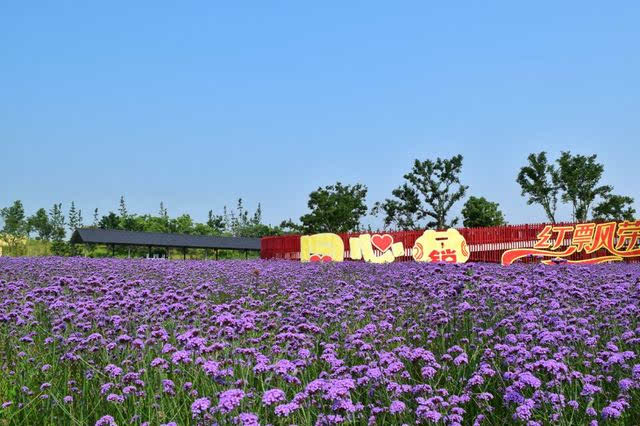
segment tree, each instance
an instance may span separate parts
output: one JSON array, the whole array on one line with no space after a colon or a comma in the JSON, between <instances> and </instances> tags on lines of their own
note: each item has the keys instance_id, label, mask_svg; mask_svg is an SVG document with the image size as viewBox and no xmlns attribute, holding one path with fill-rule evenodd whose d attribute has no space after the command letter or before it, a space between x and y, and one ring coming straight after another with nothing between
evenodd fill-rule
<instances>
[{"instance_id":1,"label":"tree","mask_svg":"<svg viewBox=\"0 0 640 426\"><path fill-rule=\"evenodd\" d=\"M220 235L225 232L226 228L226 223L224 215L214 215L212 210L209 210L208 215L207 225L211 230L211 235Z\"/></svg>"},{"instance_id":2,"label":"tree","mask_svg":"<svg viewBox=\"0 0 640 426\"><path fill-rule=\"evenodd\" d=\"M464 197L468 186L462 185L459 179L463 158L461 154L448 159L437 158L435 162L428 159L424 161L415 160L412 171L404 175L405 183L391 192L395 198L376 203L373 210L374 215L384 211L385 216L384 221L385 227L395 224L400 229L414 229L418 227L420 221L426 218L431 219L425 226L440 229L456 226L459 218L454 218L451 222L447 222L447 217L453 205Z\"/></svg>"},{"instance_id":3,"label":"tree","mask_svg":"<svg viewBox=\"0 0 640 426\"><path fill-rule=\"evenodd\" d=\"M0 217L2 217L4 224L2 231L2 237L13 251L16 252L18 248L26 238L28 233L28 225L25 217L24 208L20 200L16 200L12 206L3 208L0 211Z\"/></svg>"},{"instance_id":4,"label":"tree","mask_svg":"<svg viewBox=\"0 0 640 426\"><path fill-rule=\"evenodd\" d=\"M168 212L164 205L163 201L161 201L160 204L159 212L159 216L162 218L168 218Z\"/></svg>"},{"instance_id":5,"label":"tree","mask_svg":"<svg viewBox=\"0 0 640 426\"><path fill-rule=\"evenodd\" d=\"M551 223L556 223L555 215L557 204L558 186L554 183L554 179L556 172L553 165L549 164L547 160L546 152L543 151L536 155L532 153L528 157L529 164L521 168L517 178L518 183L521 187L521 196L529 196L526 204L538 204L542 206L548 218Z\"/></svg>"},{"instance_id":6,"label":"tree","mask_svg":"<svg viewBox=\"0 0 640 426\"><path fill-rule=\"evenodd\" d=\"M482 197L477 197L471 196L467 201L462 209L463 223L464 227L481 227L498 226L506 224L502 213L499 209L499 203L491 202Z\"/></svg>"},{"instance_id":7,"label":"tree","mask_svg":"<svg viewBox=\"0 0 640 426\"><path fill-rule=\"evenodd\" d=\"M135 214L129 214L126 205L125 201L124 196L121 196L119 206L119 217L120 221L118 225L118 229L126 230L131 231L142 231L143 229L140 223Z\"/></svg>"},{"instance_id":8,"label":"tree","mask_svg":"<svg viewBox=\"0 0 640 426\"><path fill-rule=\"evenodd\" d=\"M51 235L52 229L46 210L43 208L39 208L28 220L28 225L29 229L37 233L36 239L41 240L49 240Z\"/></svg>"},{"instance_id":9,"label":"tree","mask_svg":"<svg viewBox=\"0 0 640 426\"><path fill-rule=\"evenodd\" d=\"M606 198L613 188L607 185L597 186L600 180L604 169L603 165L596 162L597 155L586 156L580 155L573 155L568 151L561 153L560 157L557 161L559 167L557 171L554 175L554 182L559 189L563 191L562 201L571 203L573 211L573 220L579 222L583 222L587 220L591 205L598 196Z\"/></svg>"},{"instance_id":10,"label":"tree","mask_svg":"<svg viewBox=\"0 0 640 426\"><path fill-rule=\"evenodd\" d=\"M326 232L342 233L359 230L360 220L368 211L365 201L368 189L364 184L347 185L337 182L336 184L317 189L309 194L308 208L312 211L300 217L301 225L294 224L291 220L282 222L281 227L295 229L299 232L310 234Z\"/></svg>"},{"instance_id":11,"label":"tree","mask_svg":"<svg viewBox=\"0 0 640 426\"><path fill-rule=\"evenodd\" d=\"M119 215L122 219L126 219L128 216L128 212L126 206L125 200L123 194L120 198L119 211Z\"/></svg>"},{"instance_id":12,"label":"tree","mask_svg":"<svg viewBox=\"0 0 640 426\"><path fill-rule=\"evenodd\" d=\"M76 209L74 201L72 201L71 204L68 216L68 223L67 225L71 233L72 233L81 226L81 212Z\"/></svg>"},{"instance_id":13,"label":"tree","mask_svg":"<svg viewBox=\"0 0 640 426\"><path fill-rule=\"evenodd\" d=\"M194 223L189 214L184 214L176 218L170 220L169 225L170 232L184 234L193 234L194 230L193 227Z\"/></svg>"},{"instance_id":14,"label":"tree","mask_svg":"<svg viewBox=\"0 0 640 426\"><path fill-rule=\"evenodd\" d=\"M98 228L100 220L99 219L98 208L95 208L94 211L93 218L93 222L92 227L94 228Z\"/></svg>"},{"instance_id":15,"label":"tree","mask_svg":"<svg viewBox=\"0 0 640 426\"><path fill-rule=\"evenodd\" d=\"M594 207L594 219L609 221L622 221L624 220L633 221L636 210L632 206L635 200L631 197L618 195L612 195L610 194L605 197L601 203Z\"/></svg>"},{"instance_id":16,"label":"tree","mask_svg":"<svg viewBox=\"0 0 640 426\"><path fill-rule=\"evenodd\" d=\"M76 209L74 201L72 201L69 212L69 219L67 225L69 229L71 234L77 229L82 227L82 214L80 209ZM75 256L81 253L76 244L72 242L69 247L71 256Z\"/></svg>"},{"instance_id":17,"label":"tree","mask_svg":"<svg viewBox=\"0 0 640 426\"><path fill-rule=\"evenodd\" d=\"M196 235L211 235L211 229L208 225L201 223L195 223L193 226L193 234Z\"/></svg>"},{"instance_id":18,"label":"tree","mask_svg":"<svg viewBox=\"0 0 640 426\"><path fill-rule=\"evenodd\" d=\"M65 228L65 218L62 212L62 203L58 204L54 204L50 212L51 236L52 243L51 248L53 254L58 255L63 255L67 253L67 248L64 240L66 235Z\"/></svg>"},{"instance_id":19,"label":"tree","mask_svg":"<svg viewBox=\"0 0 640 426\"><path fill-rule=\"evenodd\" d=\"M121 218L113 212L109 212L109 214L102 217L99 222L99 228L104 229L118 229L120 225Z\"/></svg>"},{"instance_id":20,"label":"tree","mask_svg":"<svg viewBox=\"0 0 640 426\"><path fill-rule=\"evenodd\" d=\"M212 210L209 211L207 225L210 229L212 235L226 234L238 237L261 237L267 235L278 235L283 232L277 227L273 227L262 223L262 214L261 205L259 202L255 212L252 214L244 207L242 198L238 198L236 210L228 210L225 205L223 209L223 215L214 215Z\"/></svg>"},{"instance_id":21,"label":"tree","mask_svg":"<svg viewBox=\"0 0 640 426\"><path fill-rule=\"evenodd\" d=\"M146 215L140 217L144 220L144 221L142 230L146 232L155 232L166 233L170 232L169 225L169 219L162 217Z\"/></svg>"}]
</instances>

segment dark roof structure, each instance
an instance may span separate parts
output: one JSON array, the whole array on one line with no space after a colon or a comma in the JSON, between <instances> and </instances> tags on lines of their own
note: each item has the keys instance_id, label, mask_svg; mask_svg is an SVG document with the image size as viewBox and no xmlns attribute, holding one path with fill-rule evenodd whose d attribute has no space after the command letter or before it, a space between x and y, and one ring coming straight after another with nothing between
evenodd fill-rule
<instances>
[{"instance_id":1,"label":"dark roof structure","mask_svg":"<svg viewBox=\"0 0 640 426\"><path fill-rule=\"evenodd\" d=\"M191 248L244 250L259 251L261 243L260 238L238 237L227 237L195 235L129 231L87 228L76 229L71 238L71 243L89 243L113 245L149 246L158 247Z\"/></svg>"}]
</instances>

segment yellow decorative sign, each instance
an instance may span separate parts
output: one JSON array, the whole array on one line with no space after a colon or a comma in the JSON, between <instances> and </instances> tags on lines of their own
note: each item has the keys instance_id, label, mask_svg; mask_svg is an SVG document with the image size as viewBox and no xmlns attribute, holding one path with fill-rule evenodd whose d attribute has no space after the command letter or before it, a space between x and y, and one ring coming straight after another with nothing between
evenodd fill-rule
<instances>
[{"instance_id":1,"label":"yellow decorative sign","mask_svg":"<svg viewBox=\"0 0 640 426\"><path fill-rule=\"evenodd\" d=\"M423 235L419 237L413 248L413 257L416 261L431 262L463 263L469 259L469 250L463 237L456 229L450 229L446 231L437 232L432 230L425 231ZM398 257L405 256L405 248L402 242L394 242L393 236L386 234L362 234L356 237L349 238L349 255L352 260L363 260L370 263L391 263ZM339 235L331 233L324 233L308 236L302 236L300 241L301 247L301 262L340 262L344 260L344 244L342 239Z\"/></svg>"},{"instance_id":2,"label":"yellow decorative sign","mask_svg":"<svg viewBox=\"0 0 640 426\"><path fill-rule=\"evenodd\" d=\"M544 257L563 258L579 252L590 254L602 249L609 251L609 255L583 260L567 260L568 263L594 264L622 260L623 258L640 256L640 247L636 247L640 241L640 220L635 221L625 221L618 224L614 222L598 223L585 223L567 226L547 225L537 236L537 241L532 248L514 249L505 251L502 256L502 265L508 265L519 259L534 256ZM569 245L563 250L558 250L568 239ZM541 261L548 264L554 261L549 259Z\"/></svg>"},{"instance_id":3,"label":"yellow decorative sign","mask_svg":"<svg viewBox=\"0 0 640 426\"><path fill-rule=\"evenodd\" d=\"M412 253L414 260L422 262L433 262L464 263L469 259L470 253L464 237L455 229L451 228L446 231L441 231L427 230L415 242Z\"/></svg>"},{"instance_id":4,"label":"yellow decorative sign","mask_svg":"<svg viewBox=\"0 0 640 426\"><path fill-rule=\"evenodd\" d=\"M327 262L331 261L342 262L344 258L344 244L342 240L338 235L331 233L322 233L309 236L302 236L300 241L301 251L301 262Z\"/></svg>"},{"instance_id":5,"label":"yellow decorative sign","mask_svg":"<svg viewBox=\"0 0 640 426\"><path fill-rule=\"evenodd\" d=\"M376 234L372 236L368 234L362 234L358 237L350 237L349 242L351 259L358 260L363 259L367 262L374 263L388 263L393 262L395 258L404 254L404 248L402 242L394 243L392 235L386 234L382 235ZM372 246L381 251L382 255L375 255Z\"/></svg>"}]
</instances>

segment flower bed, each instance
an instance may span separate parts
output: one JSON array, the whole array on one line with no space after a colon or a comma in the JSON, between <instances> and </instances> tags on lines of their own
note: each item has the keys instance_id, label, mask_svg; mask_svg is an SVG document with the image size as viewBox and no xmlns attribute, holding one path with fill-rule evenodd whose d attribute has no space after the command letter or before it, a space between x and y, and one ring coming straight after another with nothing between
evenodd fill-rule
<instances>
[{"instance_id":1,"label":"flower bed","mask_svg":"<svg viewBox=\"0 0 640 426\"><path fill-rule=\"evenodd\" d=\"M414 263L374 265L364 263L306 264L282 261L218 262L43 258L1 258L0 271L0 424L223 424L487 424L617 424L640 424L640 265L560 266L435 265Z\"/></svg>"}]
</instances>

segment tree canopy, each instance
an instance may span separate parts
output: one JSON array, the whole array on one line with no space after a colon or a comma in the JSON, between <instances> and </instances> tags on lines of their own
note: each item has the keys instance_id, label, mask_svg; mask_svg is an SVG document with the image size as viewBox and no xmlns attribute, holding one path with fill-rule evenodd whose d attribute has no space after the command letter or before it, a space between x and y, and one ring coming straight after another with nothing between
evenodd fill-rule
<instances>
[{"instance_id":1,"label":"tree canopy","mask_svg":"<svg viewBox=\"0 0 640 426\"><path fill-rule=\"evenodd\" d=\"M562 192L562 200L571 204L573 213L572 214L574 221L583 222L587 220L590 208L596 197L606 198L611 192L613 188L608 185L599 185L604 169L603 165L596 162L597 155L586 156L582 155L573 155L568 151L563 151L557 161L558 165L558 169L554 175L554 183Z\"/></svg>"},{"instance_id":2,"label":"tree canopy","mask_svg":"<svg viewBox=\"0 0 640 426\"><path fill-rule=\"evenodd\" d=\"M11 206L0 209L0 216L3 220L4 224L0 237L7 243L12 250L14 250L19 246L21 241L28 235L28 223L25 217L24 208L20 200L16 200Z\"/></svg>"},{"instance_id":3,"label":"tree canopy","mask_svg":"<svg viewBox=\"0 0 640 426\"><path fill-rule=\"evenodd\" d=\"M368 209L365 203L368 188L364 185L359 183L352 185L343 185L340 181L335 184L319 188L309 194L308 208L311 212L300 217L301 225L295 224L291 220L282 222L281 227L309 234L326 232L343 233L359 230L361 218L366 215Z\"/></svg>"},{"instance_id":4,"label":"tree canopy","mask_svg":"<svg viewBox=\"0 0 640 426\"><path fill-rule=\"evenodd\" d=\"M632 206L634 199L628 196L612 195L607 195L603 201L594 208L594 218L600 220L612 221L633 220L636 211Z\"/></svg>"},{"instance_id":5,"label":"tree canopy","mask_svg":"<svg viewBox=\"0 0 640 426\"><path fill-rule=\"evenodd\" d=\"M466 227L483 227L498 226L506 224L502 213L499 208L499 203L491 202L482 197L471 196L466 202L462 210L463 224Z\"/></svg>"},{"instance_id":6,"label":"tree canopy","mask_svg":"<svg viewBox=\"0 0 640 426\"><path fill-rule=\"evenodd\" d=\"M23 205L20 200L16 200L11 206L0 209L0 217L2 217L4 224L2 231L5 234L13 237L20 238L26 236L28 228Z\"/></svg>"},{"instance_id":7,"label":"tree canopy","mask_svg":"<svg viewBox=\"0 0 640 426\"><path fill-rule=\"evenodd\" d=\"M383 211L385 228L393 224L403 230L419 228L421 219L429 218L426 227L441 229L455 226L458 222L458 217L448 222L447 217L453 205L465 196L468 186L462 185L459 178L463 159L462 155L456 155L449 159L438 158L434 161L428 159L424 161L415 160L412 170L404 175L405 183L392 191L393 198L376 203L373 210L376 215Z\"/></svg>"},{"instance_id":8,"label":"tree canopy","mask_svg":"<svg viewBox=\"0 0 640 426\"><path fill-rule=\"evenodd\" d=\"M263 224L260 204L258 204L257 210L252 214L244 208L242 199L238 200L236 210L228 211L225 205L223 215L215 215L210 209L208 219L205 223L196 223L191 216L186 213L176 217L170 217L166 207L162 201L157 216L149 214L137 215L128 212L125 200L121 197L118 213L110 212L97 221L97 227L104 229L119 229L133 231L189 234L196 235L216 235L254 237L259 237L267 235L276 235L283 232L278 228Z\"/></svg>"},{"instance_id":9,"label":"tree canopy","mask_svg":"<svg viewBox=\"0 0 640 426\"><path fill-rule=\"evenodd\" d=\"M521 196L528 196L527 204L538 204L542 206L547 216L548 220L552 223L556 223L555 214L557 206L558 187L554 184L555 169L552 165L548 163L546 152L543 151L538 154L530 154L528 157L528 165L521 168L517 177L517 181L521 187Z\"/></svg>"},{"instance_id":10,"label":"tree canopy","mask_svg":"<svg viewBox=\"0 0 640 426\"><path fill-rule=\"evenodd\" d=\"M612 195L613 187L609 185L601 185L600 181L604 171L604 166L596 161L597 155L586 156L578 154L573 156L570 151L563 151L556 161L557 167L548 163L546 153L532 154L528 156L528 165L521 168L516 181L521 185L523 196L529 195L528 204L540 204L544 209L550 221L555 224L555 215L558 194L562 201L571 205L572 209L572 220L578 222L584 222L588 220L590 211L596 201L601 200L594 210L594 218L599 219L616 217L620 218L625 217L632 218L635 211L631 206L633 199L626 196Z\"/></svg>"}]
</instances>

